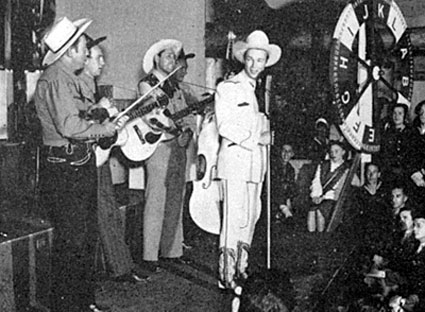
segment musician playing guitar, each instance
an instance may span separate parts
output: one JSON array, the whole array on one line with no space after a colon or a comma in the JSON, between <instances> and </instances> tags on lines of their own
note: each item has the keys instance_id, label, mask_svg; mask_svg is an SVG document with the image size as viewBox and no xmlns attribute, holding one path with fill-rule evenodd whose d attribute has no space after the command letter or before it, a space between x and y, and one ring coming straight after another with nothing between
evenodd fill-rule
<instances>
[{"instance_id":1,"label":"musician playing guitar","mask_svg":"<svg viewBox=\"0 0 425 312\"><path fill-rule=\"evenodd\" d=\"M145 268L153 272L159 271L158 257L179 261L183 254L182 245L183 241L182 210L185 182L186 148L192 136L192 132L187 130L183 123L176 124L172 123L166 124L166 116L180 110L186 106L184 97L172 79L168 79L161 86L152 92L152 96L166 96L168 100L167 110L156 109L144 117L145 122L151 125L153 132L166 129L160 142L150 158L145 160L146 179L145 206L143 225L143 259L145 263ZM147 51L143 60L143 69L148 75L140 81L138 87L140 94L144 94L176 68L176 60L182 49L182 43L172 39L164 39L153 44ZM130 181L137 182L134 178L130 176ZM130 175L135 173L131 170ZM143 182L141 177L139 182Z\"/></svg>"}]
</instances>

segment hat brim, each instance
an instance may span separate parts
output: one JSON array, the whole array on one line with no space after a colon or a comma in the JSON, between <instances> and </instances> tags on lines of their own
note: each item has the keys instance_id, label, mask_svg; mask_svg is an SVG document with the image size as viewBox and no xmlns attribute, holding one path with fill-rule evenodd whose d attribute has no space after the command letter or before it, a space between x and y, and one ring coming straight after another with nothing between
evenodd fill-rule
<instances>
[{"instance_id":1,"label":"hat brim","mask_svg":"<svg viewBox=\"0 0 425 312\"><path fill-rule=\"evenodd\" d=\"M92 20L85 18L78 20L72 23L78 28L78 30L71 40L70 40L60 49L55 53L54 53L50 50L47 52L42 62L43 67L44 66L48 66L52 64L58 60L81 36L86 30L90 25L92 22Z\"/></svg>"},{"instance_id":2,"label":"hat brim","mask_svg":"<svg viewBox=\"0 0 425 312\"><path fill-rule=\"evenodd\" d=\"M93 47L98 45L102 42L108 38L105 36L103 36L101 37L91 41L90 43L87 43L87 49L89 50Z\"/></svg>"},{"instance_id":3,"label":"hat brim","mask_svg":"<svg viewBox=\"0 0 425 312\"><path fill-rule=\"evenodd\" d=\"M181 50L183 45L180 41L173 39L163 39L153 44L147 51L144 56L143 63L143 69L145 73L149 73L153 68L154 57L160 52L166 49L172 48L176 56L177 56L179 51Z\"/></svg>"},{"instance_id":4,"label":"hat brim","mask_svg":"<svg viewBox=\"0 0 425 312\"><path fill-rule=\"evenodd\" d=\"M239 41L234 44L233 49L233 54L236 59L241 63L245 63L244 59L244 55L248 49L257 49L266 51L268 54L268 61L267 59L266 68L275 64L279 61L281 56L281 52L282 52L280 47L274 44L269 44L265 46L263 45L248 44L248 43L241 41Z\"/></svg>"},{"instance_id":5,"label":"hat brim","mask_svg":"<svg viewBox=\"0 0 425 312\"><path fill-rule=\"evenodd\" d=\"M189 54L185 54L183 58L187 60L187 59L191 59L195 57L195 53L187 53Z\"/></svg>"}]
</instances>

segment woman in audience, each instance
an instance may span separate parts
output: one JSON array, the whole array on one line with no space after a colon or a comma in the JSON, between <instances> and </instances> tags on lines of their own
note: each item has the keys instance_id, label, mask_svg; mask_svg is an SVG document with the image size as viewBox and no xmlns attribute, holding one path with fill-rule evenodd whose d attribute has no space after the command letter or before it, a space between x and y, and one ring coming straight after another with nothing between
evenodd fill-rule
<instances>
[{"instance_id":1,"label":"woman in audience","mask_svg":"<svg viewBox=\"0 0 425 312\"><path fill-rule=\"evenodd\" d=\"M407 154L409 150L410 139L412 132L411 126L407 123L408 111L408 107L404 104L397 103L392 107L391 118L383 133L380 153L378 156L382 166L382 170L386 183L390 184L394 181L402 179L406 179L406 170L405 170Z\"/></svg>"}]
</instances>

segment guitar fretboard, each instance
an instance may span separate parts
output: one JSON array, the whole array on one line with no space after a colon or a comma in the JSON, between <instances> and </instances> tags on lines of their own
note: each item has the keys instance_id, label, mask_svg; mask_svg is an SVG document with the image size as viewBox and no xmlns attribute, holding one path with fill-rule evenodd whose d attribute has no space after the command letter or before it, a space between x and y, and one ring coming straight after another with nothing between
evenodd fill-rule
<instances>
[{"instance_id":1,"label":"guitar fretboard","mask_svg":"<svg viewBox=\"0 0 425 312\"><path fill-rule=\"evenodd\" d=\"M147 105L141 106L141 105L135 109L132 110L125 115L129 115L130 120L140 117L144 116L150 112L155 108L165 106L168 104L168 100L160 98L156 99L158 100L153 100L153 102Z\"/></svg>"},{"instance_id":2,"label":"guitar fretboard","mask_svg":"<svg viewBox=\"0 0 425 312\"><path fill-rule=\"evenodd\" d=\"M210 104L214 101L214 96L212 95L207 98L197 103L193 104L188 107L177 112L171 115L170 118L174 121L176 121L188 115L193 112L203 108L206 106Z\"/></svg>"}]
</instances>

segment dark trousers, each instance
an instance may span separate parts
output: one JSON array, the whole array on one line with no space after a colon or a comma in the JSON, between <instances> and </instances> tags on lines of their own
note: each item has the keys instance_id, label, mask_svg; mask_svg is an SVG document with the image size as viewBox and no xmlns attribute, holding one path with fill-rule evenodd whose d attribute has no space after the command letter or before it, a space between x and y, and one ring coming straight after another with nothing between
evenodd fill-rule
<instances>
[{"instance_id":1,"label":"dark trousers","mask_svg":"<svg viewBox=\"0 0 425 312\"><path fill-rule=\"evenodd\" d=\"M40 178L41 201L45 208L49 210L49 218L54 228L54 235L52 251L52 289L51 312L64 312L89 311L88 305L95 302L93 277L94 261L94 245L97 233L96 211L97 207L97 177L94 157L84 165L74 166L68 162L60 163L52 163L48 161L46 155L42 155L41 159Z\"/></svg>"}]
</instances>

